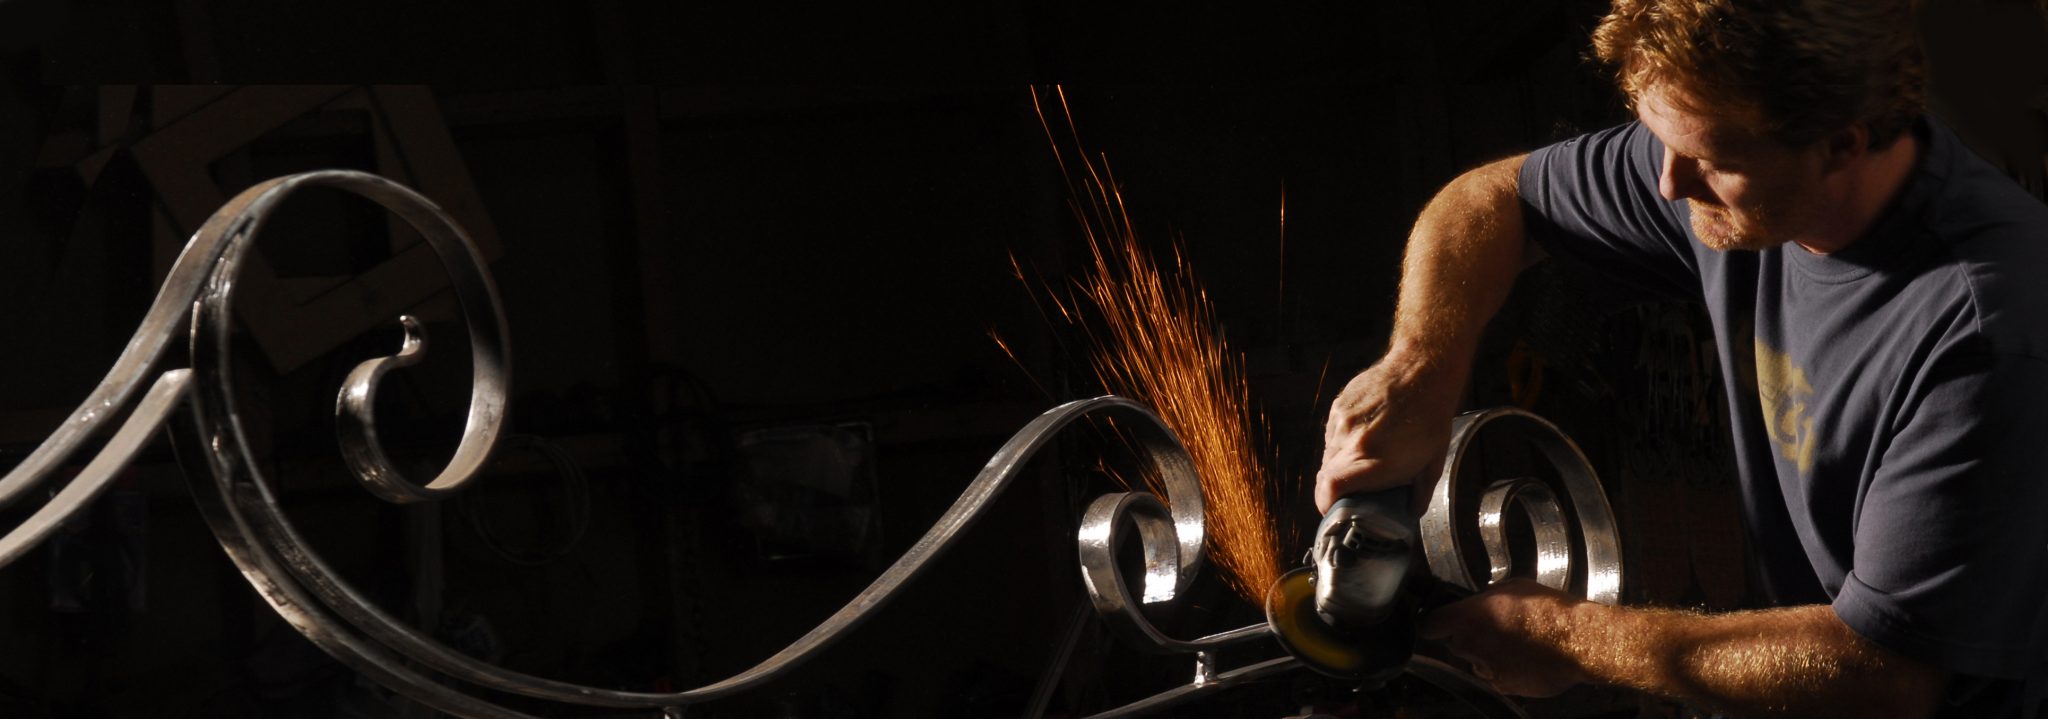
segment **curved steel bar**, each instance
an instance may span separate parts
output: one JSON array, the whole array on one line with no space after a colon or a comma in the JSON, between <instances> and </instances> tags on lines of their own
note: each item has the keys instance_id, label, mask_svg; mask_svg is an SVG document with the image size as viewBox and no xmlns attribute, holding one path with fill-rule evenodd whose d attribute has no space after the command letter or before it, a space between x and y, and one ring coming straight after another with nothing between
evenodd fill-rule
<instances>
[{"instance_id":1,"label":"curved steel bar","mask_svg":"<svg viewBox=\"0 0 2048 719\"><path fill-rule=\"evenodd\" d=\"M1152 494L1139 492L1119 492L1097 497L1084 512L1079 533L1084 584L1100 612L1118 611L1113 607L1104 607L1104 600L1112 600L1116 605L1130 604L1130 591L1114 563L1115 551L1124 539L1124 518L1132 519L1138 529L1144 557L1143 604L1171 601L1179 587L1180 573L1172 519L1165 504Z\"/></svg>"},{"instance_id":2,"label":"curved steel bar","mask_svg":"<svg viewBox=\"0 0 2048 719\"><path fill-rule=\"evenodd\" d=\"M345 379L335 405L337 438L345 459L357 480L378 497L397 503L407 503L433 498L460 485L466 476L443 484L441 488L423 488L406 480L390 464L376 432L374 418L376 391L384 375L393 369L413 366L423 359L427 346L427 336L423 325L411 315L402 315L398 318L403 330L400 351L394 355L365 360L352 369Z\"/></svg>"},{"instance_id":3,"label":"curved steel bar","mask_svg":"<svg viewBox=\"0 0 2048 719\"><path fill-rule=\"evenodd\" d=\"M1464 543L1454 518L1465 515L1457 482L1472 443L1482 428L1497 422L1519 422L1533 430L1527 436L1556 469L1580 531L1587 575L1582 594L1586 599L1614 605L1620 598L1621 554L1617 524L1595 472L1574 442L1544 418L1516 408L1498 408L1461 414L1454 422L1446 462L1419 523L1427 561L1432 573L1447 583L1475 592L1481 585L1464 562Z\"/></svg>"},{"instance_id":4,"label":"curved steel bar","mask_svg":"<svg viewBox=\"0 0 2048 719\"><path fill-rule=\"evenodd\" d=\"M99 496L134 458L185 397L190 384L190 370L181 369L162 373L128 418L96 456L59 492L21 524L0 538L0 566L6 566L42 542L67 519Z\"/></svg>"},{"instance_id":5,"label":"curved steel bar","mask_svg":"<svg viewBox=\"0 0 2048 719\"><path fill-rule=\"evenodd\" d=\"M1138 716L1161 711L1219 692L1303 668L1298 659L1288 656L1267 660L1219 674L1207 681L1185 684L1110 710L1090 715L1086 719L1109 719ZM1440 661L1427 657L1412 657L1406 671L1417 679L1437 687L1459 700L1484 719L1529 719L1528 715L1517 705L1470 676Z\"/></svg>"},{"instance_id":6,"label":"curved steel bar","mask_svg":"<svg viewBox=\"0 0 2048 719\"><path fill-rule=\"evenodd\" d=\"M40 483L128 405L181 330L181 320L186 317L225 248L230 224L240 222L240 210L255 198L245 193L227 204L201 227L181 252L139 326L100 384L40 445L0 479L0 508L6 507ZM60 523L84 504L60 505L60 511L49 518Z\"/></svg>"},{"instance_id":7,"label":"curved steel bar","mask_svg":"<svg viewBox=\"0 0 2048 719\"><path fill-rule=\"evenodd\" d=\"M1506 534L1505 520L1508 505L1518 506L1528 519L1535 538L1536 580L1540 583L1563 592L1569 589L1573 557L1568 521L1554 493L1540 481L1528 478L1496 481L1481 496L1478 518L1479 533L1490 563L1490 582L1498 582L1508 577L1513 567L1513 559Z\"/></svg>"},{"instance_id":8,"label":"curved steel bar","mask_svg":"<svg viewBox=\"0 0 2048 719\"><path fill-rule=\"evenodd\" d=\"M298 187L332 186L364 196L408 218L440 215L432 203L405 188L375 176L351 171L321 171L278 178L249 188L211 218L194 242L214 242L223 245L191 314L191 356L196 386L191 405L192 430L179 432L180 458L202 515L227 554L266 602L299 632L352 670L440 711L464 717L519 719L529 716L444 685L438 678L414 671L412 657L385 645L375 632L361 630L323 605L331 598L307 590L321 582L307 582L307 576L326 567L294 561L304 547L274 533L276 527L247 511L253 505L276 506L247 443L235 406L232 365L228 360L231 334L232 300L237 268L251 247L265 217ZM492 355L503 351L502 341L478 342L492 335L476 331L472 320L473 358L484 364L472 374L496 396L482 403L502 417L504 365ZM502 340L503 320L486 276L481 293L457 291L467 314L486 309L497 322L497 340ZM464 433L463 446L494 443L498 432L497 422L479 428L475 388L469 424ZM451 256L472 262L471 274L482 277L481 261L457 233L457 247L434 245L448 266ZM283 523L281 511L259 517ZM471 472L481 467L483 457L474 457ZM461 448L452 467L463 462ZM319 580L338 585L331 575Z\"/></svg>"},{"instance_id":9,"label":"curved steel bar","mask_svg":"<svg viewBox=\"0 0 2048 719\"><path fill-rule=\"evenodd\" d=\"M1212 649L1270 636L1271 629L1263 623L1250 625L1206 636L1191 642L1205 649Z\"/></svg>"},{"instance_id":10,"label":"curved steel bar","mask_svg":"<svg viewBox=\"0 0 2048 719\"><path fill-rule=\"evenodd\" d=\"M507 324L498 295L482 259L464 231L432 202L402 186L364 173L333 172L298 175L307 184L328 185L353 192L377 202L415 227L440 258L463 312L470 343L472 380L469 408L462 437L446 468L424 486L406 479L391 463L377 440L374 425L374 403L376 383L389 369L415 364L426 349L424 331L415 319L400 317L406 334L398 355L364 361L350 372L336 401L337 433L343 456L360 481L381 498L400 503L430 501L444 498L459 490L481 470L502 436L511 367ZM252 206L248 235L258 232L269 205ZM274 191L278 199L298 185L289 182Z\"/></svg>"},{"instance_id":11,"label":"curved steel bar","mask_svg":"<svg viewBox=\"0 0 2048 719\"><path fill-rule=\"evenodd\" d=\"M1116 708L1087 716L1087 719L1108 719L1138 716L1171 708L1224 690L1287 673L1303 667L1297 658L1286 656L1266 660L1218 674L1207 681L1182 685Z\"/></svg>"},{"instance_id":12,"label":"curved steel bar","mask_svg":"<svg viewBox=\"0 0 2048 719\"><path fill-rule=\"evenodd\" d=\"M348 631L348 625L320 607L320 601L291 580L292 575L236 514L232 497L249 489L245 483L238 487L232 477L239 475L243 457L219 451L223 425L203 408L207 400L195 396L188 422L173 422L170 426L182 471L202 516L225 552L260 596L275 612L303 636L351 670L440 712L467 719L536 719L455 690L411 669L406 657Z\"/></svg>"},{"instance_id":13,"label":"curved steel bar","mask_svg":"<svg viewBox=\"0 0 2048 719\"><path fill-rule=\"evenodd\" d=\"M1156 604L1171 601L1193 573L1178 571L1176 527L1164 503L1151 493L1119 492L1097 497L1084 513L1078 534L1083 583L1092 604L1112 630L1144 651L1156 653L1194 652L1244 641L1260 633L1227 632L1193 640L1174 639L1157 629L1143 614L1141 604L1133 598L1117 559L1128 520L1138 528L1144 562L1142 604ZM1174 492L1200 492L1197 487L1181 487Z\"/></svg>"},{"instance_id":14,"label":"curved steel bar","mask_svg":"<svg viewBox=\"0 0 2048 719\"><path fill-rule=\"evenodd\" d=\"M238 419L232 412L232 377L225 361L233 263L239 254L229 255L194 320L195 363L208 379L201 402L211 420L202 430L215 466L225 521L212 521L224 544L241 548L230 553L268 601L312 640L353 667L389 664L393 653L460 680L499 691L576 704L621 707L668 707L714 699L743 691L784 674L857 627L920 574L993 504L993 499L1060 430L1087 415L1126 420L1140 446L1171 484L1194 485L1193 466L1177 439L1149 409L1125 399L1106 397L1067 403L1042 414L1005 443L951 507L917 543L844 607L788 647L740 674L697 689L671 693L625 692L560 682L509 671L455 652L389 616L342 581L293 529L248 451ZM1199 492L1177 492L1167 513L1171 524L1152 531L1167 540L1175 567L1174 589L1183 588L1202 561L1202 511ZM298 184L330 184L367 195L418 224L417 215L440 216L430 203L396 186L367 175L320 173L294 178ZM457 459L441 477L455 474L481 425L493 430L502 413L502 388L485 388L488 375L502 380L502 361L488 368L480 355L469 425ZM440 480L423 487L388 480L398 476L374 465L381 459L370 441L356 445L350 463L371 459L365 482L417 500L454 490L464 477L449 485ZM375 360L358 367L338 404L338 413L368 428L367 399L386 363ZM446 687L425 686L414 677L365 671L394 689L447 702ZM503 335L479 337L472 321L472 348L493 347ZM276 203L258 200L251 211L259 213ZM351 626L371 641L335 630ZM469 253L470 267L481 278L481 264ZM492 294L487 309L503 323ZM327 611L340 616L345 625L324 617ZM277 197L294 184L270 189ZM458 265L442 255L454 275ZM465 314L479 310L465 300Z\"/></svg>"}]
</instances>

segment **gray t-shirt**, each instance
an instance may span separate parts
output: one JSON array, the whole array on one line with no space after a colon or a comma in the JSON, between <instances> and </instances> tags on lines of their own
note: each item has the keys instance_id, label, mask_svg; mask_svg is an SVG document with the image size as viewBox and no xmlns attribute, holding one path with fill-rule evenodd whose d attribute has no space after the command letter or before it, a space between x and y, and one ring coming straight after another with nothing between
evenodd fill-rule
<instances>
[{"instance_id":1,"label":"gray t-shirt","mask_svg":"<svg viewBox=\"0 0 2048 719\"><path fill-rule=\"evenodd\" d=\"M1883 647L1955 672L1951 714L2020 716L2024 688L2039 696L2048 650L2048 300L2048 208L1965 148L1951 132L1929 119L1915 128L1923 147L1915 175L1869 233L1842 251L1818 256L1794 244L1763 251L1712 251L1691 232L1686 202L1664 200L1657 191L1663 145L1635 122L1532 152L1519 175L1530 232L1551 253L1587 263L1604 275L1648 291L1703 303L1712 320L1726 383L1745 518L1767 587L1780 604L1830 603L1847 626Z\"/></svg>"}]
</instances>

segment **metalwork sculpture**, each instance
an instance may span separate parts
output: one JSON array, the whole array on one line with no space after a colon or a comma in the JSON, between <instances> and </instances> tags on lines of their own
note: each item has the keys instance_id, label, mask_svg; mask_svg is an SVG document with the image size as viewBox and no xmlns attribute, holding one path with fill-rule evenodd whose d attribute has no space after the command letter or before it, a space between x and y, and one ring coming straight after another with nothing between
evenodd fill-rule
<instances>
[{"instance_id":1,"label":"metalwork sculpture","mask_svg":"<svg viewBox=\"0 0 2048 719\"><path fill-rule=\"evenodd\" d=\"M1518 425L1552 465L1565 488L1584 543L1584 580L1575 589L1589 600L1612 604L1620 598L1621 558L1615 520L1594 471L1574 443L1555 426L1533 414L1512 407L1469 412L1455 419L1446 461L1420 523L1425 557L1436 579L1470 592L1509 576L1513 562L1504 528L1508 507L1520 507L1529 520L1536 540L1537 581L1561 590L1572 591L1574 549L1570 522L1548 485L1534 478L1501 479L1485 485L1476 511L1466 506L1472 493L1466 484L1468 460L1482 429ZM1129 599L1118 572L1095 569L1114 560L1113 548L1088 538L1110 534L1114 515L1096 509L1128 501L1115 493L1096 500L1082 526L1081 560L1089 577L1108 576L1112 581L1091 580L1087 586L1095 606L1126 641L1163 653L1195 653L1195 678L1188 684L1092 717L1100 718L1144 715L1258 679L1301 668L1301 662L1290 657L1267 660L1217 673L1213 653L1219 648L1268 638L1265 625L1255 625L1192 640L1173 640L1152 627ZM1456 696L1475 712L1488 717L1525 717L1519 708L1476 679L1441 661L1418 655L1408 664L1408 674ZM1477 534L1489 560L1485 579L1480 579L1463 558L1469 532ZM1144 531L1147 586L1153 582L1155 558L1165 555L1152 546L1158 531ZM1460 517L1472 517L1473 525L1460 524ZM1184 490L1169 484L1169 493Z\"/></svg>"},{"instance_id":2,"label":"metalwork sculpture","mask_svg":"<svg viewBox=\"0 0 2048 719\"><path fill-rule=\"evenodd\" d=\"M308 639L353 670L439 711L462 717L505 718L528 716L479 694L479 689L580 706L676 711L685 705L733 695L783 675L835 643L899 594L986 512L1027 463L1064 429L1087 417L1116 421L1163 479L1167 497L1126 491L1097 498L1085 511L1078 537L1082 578L1095 610L1124 640L1163 653L1195 653L1196 681L1098 716L1128 716L1170 707L1237 684L1296 668L1289 657L1216 672L1214 650L1265 637L1264 626L1253 626L1191 640L1172 639L1145 619L1140 606L1171 601L1192 583L1204 561L1203 497L1185 447L1151 410L1123 398L1105 397L1068 402L1039 415L1004 444L932 528L847 605L787 647L735 676L682 692L630 692L573 684L515 672L463 655L399 621L342 580L296 531L250 450L234 402L234 377L228 355L236 271L268 218L286 197L306 187L324 187L361 195L403 218L426 238L451 279L469 334L473 380L466 426L449 464L424 485L404 477L385 456L378 440L373 409L378 382L390 370L417 362L428 346L420 323L403 316L404 341L396 354L363 362L347 377L336 404L337 431L345 462L368 490L389 502L405 503L441 500L473 483L504 435L510 360L506 323L494 285L464 232L426 197L372 174L330 170L277 178L245 190L212 215L187 244L135 334L102 382L32 454L0 480L0 508L24 497L95 436L112 433L82 471L0 541L0 568L19 558L104 491L161 426L170 429L195 500L223 549L267 604ZM1588 597L1611 602L1620 575L1612 519L1584 460L1561 434L1541 445L1561 468L1588 545ZM1531 414L1499 411L1460 419L1444 480L1424 524L1433 572L1477 586L1457 560L1455 473L1472 434L1494 419ZM1546 581L1557 581L1556 555L1570 556L1555 498L1524 480L1488 491L1479 515L1497 520L1507 506L1524 507L1539 524ZM1410 673L1463 697L1488 716L1516 716L1518 710L1454 668L1418 657ZM1142 586L1134 596L1115 557L1126 527L1135 527L1143 552ZM189 367L163 369L181 327L189 333ZM1497 530L1483 539L1490 552L1502 544Z\"/></svg>"}]
</instances>

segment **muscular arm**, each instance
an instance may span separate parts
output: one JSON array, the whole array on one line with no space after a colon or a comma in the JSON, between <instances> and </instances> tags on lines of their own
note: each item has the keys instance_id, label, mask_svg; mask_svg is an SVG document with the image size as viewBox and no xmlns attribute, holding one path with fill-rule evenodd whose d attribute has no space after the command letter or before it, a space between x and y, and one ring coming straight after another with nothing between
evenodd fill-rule
<instances>
[{"instance_id":1,"label":"muscular arm","mask_svg":"<svg viewBox=\"0 0 2048 719\"><path fill-rule=\"evenodd\" d=\"M1526 155L1518 155L1471 170L1448 185L1426 205L1412 231L1406 253L1389 356L1438 365L1457 382L1446 390L1454 395L1461 390L1484 327L1504 302L1518 273L1537 257L1537 247L1527 241L1517 189L1519 171Z\"/></svg>"},{"instance_id":2,"label":"muscular arm","mask_svg":"<svg viewBox=\"0 0 2048 719\"><path fill-rule=\"evenodd\" d=\"M1525 156L1515 156L1469 171L1445 187L1425 207L1412 230L1404 259L1396 316L1387 354L1375 365L1351 380L1334 401L1326 428L1325 454L1317 479L1316 503L1325 512L1338 496L1412 483L1448 442L1448 426L1466 382L1483 328L1507 297L1517 273L1541 255L1526 238L1516 180Z\"/></svg>"},{"instance_id":3,"label":"muscular arm","mask_svg":"<svg viewBox=\"0 0 2048 719\"><path fill-rule=\"evenodd\" d=\"M1942 671L1871 644L1842 623L1828 605L1813 605L1726 614L1702 614L1667 610L1613 607L1571 598L1526 581L1511 583L1433 613L1424 624L1422 636L1442 640L1506 693L1550 695L1580 681L1619 685L1722 710L1739 717L1925 717L1932 713L1948 679Z\"/></svg>"}]
</instances>

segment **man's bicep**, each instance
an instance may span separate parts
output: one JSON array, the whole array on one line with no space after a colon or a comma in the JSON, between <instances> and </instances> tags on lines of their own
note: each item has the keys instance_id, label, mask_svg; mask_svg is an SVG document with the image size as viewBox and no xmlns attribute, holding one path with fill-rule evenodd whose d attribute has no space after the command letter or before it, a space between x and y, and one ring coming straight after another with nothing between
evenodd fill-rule
<instances>
[{"instance_id":1,"label":"man's bicep","mask_svg":"<svg viewBox=\"0 0 2048 719\"><path fill-rule=\"evenodd\" d=\"M1519 163L1517 189L1529 242L1548 254L1571 258L1603 274L1659 295L1698 300L1701 294L1697 264L1682 216L1658 194L1656 174L1662 148L1645 128L1633 122L1535 150Z\"/></svg>"}]
</instances>

